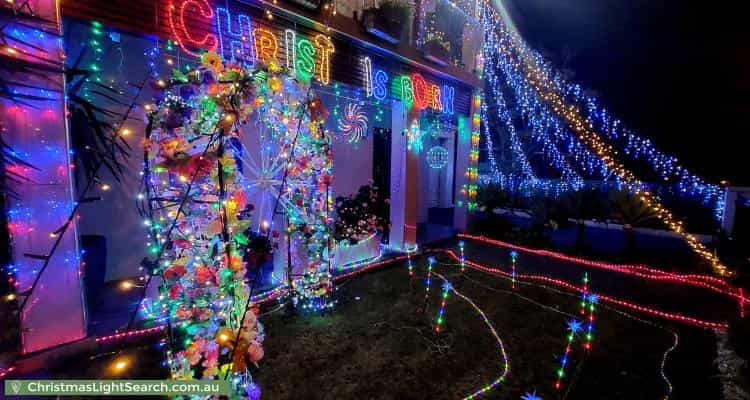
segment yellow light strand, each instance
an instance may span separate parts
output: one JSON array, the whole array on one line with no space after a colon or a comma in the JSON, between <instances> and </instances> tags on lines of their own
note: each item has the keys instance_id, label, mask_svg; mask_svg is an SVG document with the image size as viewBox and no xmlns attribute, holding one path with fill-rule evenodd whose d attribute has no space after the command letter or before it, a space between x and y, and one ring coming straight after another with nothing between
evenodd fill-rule
<instances>
[{"instance_id":1,"label":"yellow light strand","mask_svg":"<svg viewBox=\"0 0 750 400\"><path fill-rule=\"evenodd\" d=\"M563 117L581 141L593 150L607 166L613 172L625 182L626 187L648 206L652 208L658 217L669 229L683 237L694 252L710 263L717 274L721 276L728 276L732 274L708 248L697 240L695 236L685 231L682 221L676 220L670 211L664 206L656 195L646 190L641 189L642 183L634 174L615 158L617 151L603 141L598 133L594 131L593 125L582 117L578 107L571 104L565 104L547 75L535 59L526 53L522 53L519 61L515 65L522 68L526 73L527 80L531 86L543 100L547 102L555 113ZM519 43L521 39L506 30L505 25L497 18L498 26L517 42L514 47L519 50ZM512 60L514 55L509 47L501 45L500 50Z\"/></svg>"}]
</instances>

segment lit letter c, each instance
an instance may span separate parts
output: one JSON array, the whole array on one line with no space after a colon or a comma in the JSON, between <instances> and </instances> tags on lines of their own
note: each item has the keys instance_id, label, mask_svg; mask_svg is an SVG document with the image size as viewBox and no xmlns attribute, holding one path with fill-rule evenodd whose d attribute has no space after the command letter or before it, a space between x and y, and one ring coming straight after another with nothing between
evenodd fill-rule
<instances>
[{"instance_id":1,"label":"lit letter c","mask_svg":"<svg viewBox=\"0 0 750 400\"><path fill-rule=\"evenodd\" d=\"M185 16L189 15L194 18L204 18L209 26L213 24L214 11L207 0L179 0L169 3L168 10L169 20L171 29L176 41L185 52L194 56L200 55L187 47L204 49L209 51L213 51L217 50L218 40L214 34L209 33L205 33L202 39L195 39L185 23Z\"/></svg>"}]
</instances>

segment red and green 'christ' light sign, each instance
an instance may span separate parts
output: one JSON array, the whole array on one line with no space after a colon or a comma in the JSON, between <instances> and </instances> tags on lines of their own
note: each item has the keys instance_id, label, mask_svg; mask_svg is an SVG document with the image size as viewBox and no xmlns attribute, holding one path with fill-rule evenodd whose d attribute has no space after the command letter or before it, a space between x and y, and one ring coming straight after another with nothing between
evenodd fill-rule
<instances>
[{"instance_id":1,"label":"red and green 'christ' light sign","mask_svg":"<svg viewBox=\"0 0 750 400\"><path fill-rule=\"evenodd\" d=\"M330 83L331 58L335 50L332 40L326 35L319 33L309 38L298 36L294 30L288 29L284 30L282 35L278 35L268 27L253 22L249 15L237 12L233 13L226 7L212 7L208 0L173 0L168 3L168 17L170 30L174 39L186 53L197 56L201 50L215 52L222 56L225 60L234 61L252 67L257 64L268 65L280 65L284 63L289 71L306 80L314 78L324 84ZM284 52L280 51L283 43Z\"/></svg>"}]
</instances>

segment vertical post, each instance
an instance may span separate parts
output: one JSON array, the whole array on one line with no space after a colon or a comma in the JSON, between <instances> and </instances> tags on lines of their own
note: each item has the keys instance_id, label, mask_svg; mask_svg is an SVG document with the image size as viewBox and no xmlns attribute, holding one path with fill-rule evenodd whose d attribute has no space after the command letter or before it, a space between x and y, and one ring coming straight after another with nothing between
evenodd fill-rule
<instances>
[{"instance_id":1,"label":"vertical post","mask_svg":"<svg viewBox=\"0 0 750 400\"><path fill-rule=\"evenodd\" d=\"M390 202L390 219L391 223L390 238L390 244L395 248L401 248L405 247L404 229L405 217L406 155L406 137L405 133L406 125L406 117L402 103L398 101L392 101L391 120L391 162L390 171L391 175Z\"/></svg>"},{"instance_id":2,"label":"vertical post","mask_svg":"<svg viewBox=\"0 0 750 400\"><path fill-rule=\"evenodd\" d=\"M455 187L454 187L456 202L454 209L454 229L461 231L465 231L467 227L467 222L468 216L466 204L466 187L470 181L466 173L469 166L469 156L471 141L470 125L466 116L458 115L457 134L456 158L455 167Z\"/></svg>"},{"instance_id":3,"label":"vertical post","mask_svg":"<svg viewBox=\"0 0 750 400\"><path fill-rule=\"evenodd\" d=\"M721 228L728 235L732 235L735 216L736 208L736 200L738 196L738 192L730 187L726 187L724 195L724 208L722 214Z\"/></svg>"},{"instance_id":4,"label":"vertical post","mask_svg":"<svg viewBox=\"0 0 750 400\"><path fill-rule=\"evenodd\" d=\"M421 145L418 143L408 143L409 140L407 136L407 146L405 170L405 185L404 189L405 197L404 242L408 244L415 244L417 241L418 209L419 191L419 170ZM414 106L407 114L407 129L420 131L420 111Z\"/></svg>"},{"instance_id":5,"label":"vertical post","mask_svg":"<svg viewBox=\"0 0 750 400\"><path fill-rule=\"evenodd\" d=\"M23 353L31 353L86 337L86 315L81 276L81 268L75 218L64 232L59 231L74 208L74 192L70 166L69 138L66 124L65 87L64 75L60 72L45 72L43 77L27 74L11 79L41 89L20 89L26 94L43 97L45 100L25 100L30 106L15 104L5 101L0 102L0 115L8 131L3 133L8 144L25 160L38 169L23 171L29 182L16 186L17 197L8 200L9 225L12 238L12 255L17 274L17 289L20 299L27 295L38 276L38 282L20 314L22 346ZM37 48L16 44L18 57L23 58L30 54L41 57L51 64L61 65L63 61L62 39L49 35L27 35ZM56 30L62 36L58 2L54 0L38 0L29 3L35 15L54 22L54 26L44 28ZM52 255L48 254L57 240L61 241ZM32 27L22 26L19 30L32 31ZM48 265L41 275L41 268L48 259Z\"/></svg>"},{"instance_id":6,"label":"vertical post","mask_svg":"<svg viewBox=\"0 0 750 400\"><path fill-rule=\"evenodd\" d=\"M454 206L453 197L453 179L455 168L454 155L455 143L455 139L453 136L446 140L443 146L449 153L448 161L442 173L440 188L440 207L450 207Z\"/></svg>"}]
</instances>

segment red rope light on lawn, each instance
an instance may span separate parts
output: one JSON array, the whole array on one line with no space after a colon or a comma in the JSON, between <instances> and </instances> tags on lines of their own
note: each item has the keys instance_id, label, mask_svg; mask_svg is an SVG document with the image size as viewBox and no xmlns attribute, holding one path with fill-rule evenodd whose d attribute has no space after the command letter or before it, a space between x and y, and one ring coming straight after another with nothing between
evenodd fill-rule
<instances>
[{"instance_id":1,"label":"red rope light on lawn","mask_svg":"<svg viewBox=\"0 0 750 400\"><path fill-rule=\"evenodd\" d=\"M0 378L3 378L9 374L16 370L16 368L14 367L10 367L4 370L0 370Z\"/></svg>"},{"instance_id":2,"label":"red rope light on lawn","mask_svg":"<svg viewBox=\"0 0 750 400\"><path fill-rule=\"evenodd\" d=\"M661 311L656 309L604 295L600 294L598 296L600 301L604 301L654 316L708 329L727 329L729 325L725 322L713 322L685 316L680 314ZM540 281L579 292L583 292L582 288L559 279L551 278L547 276L534 274L517 274L516 279L522 279ZM478 270L498 275L506 276L510 278L511 274L499 269L485 266L469 260L465 260L467 265ZM459 259L457 255L451 250L441 249L440 251L446 253L455 260Z\"/></svg>"},{"instance_id":3,"label":"red rope light on lawn","mask_svg":"<svg viewBox=\"0 0 750 400\"><path fill-rule=\"evenodd\" d=\"M570 256L560 253L547 250L534 249L480 236L458 233L459 237L516 250L531 254L553 258L590 267L599 268L639 277L650 280L675 281L693 286L700 287L735 298L742 304L750 303L750 299L746 298L738 288L719 278L711 276L698 274L679 274L667 272L642 265L622 264L614 264Z\"/></svg>"},{"instance_id":4,"label":"red rope light on lawn","mask_svg":"<svg viewBox=\"0 0 750 400\"><path fill-rule=\"evenodd\" d=\"M144 335L164 329L167 325L160 325L150 328L130 331L96 338L96 342L100 343L118 339ZM378 267L406 259L406 256L399 256L393 258L369 264L363 268L339 275L334 276L335 281L351 277L371 270ZM286 293L286 289L280 288L276 288L265 292L262 292L253 297L255 304L261 304L281 297Z\"/></svg>"},{"instance_id":5,"label":"red rope light on lawn","mask_svg":"<svg viewBox=\"0 0 750 400\"><path fill-rule=\"evenodd\" d=\"M166 325L160 325L154 327L138 330L134 330L96 338L96 342L99 343L111 341L113 340L127 338L141 336L160 331L164 329Z\"/></svg>"},{"instance_id":6,"label":"red rope light on lawn","mask_svg":"<svg viewBox=\"0 0 750 400\"><path fill-rule=\"evenodd\" d=\"M741 299L744 299L743 290L742 288L739 288L739 292L740 298L739 302L740 312L740 318L744 318L745 316L745 312L744 301Z\"/></svg>"}]
</instances>

